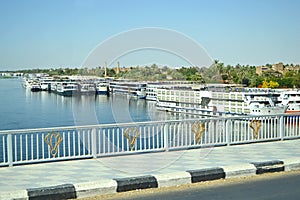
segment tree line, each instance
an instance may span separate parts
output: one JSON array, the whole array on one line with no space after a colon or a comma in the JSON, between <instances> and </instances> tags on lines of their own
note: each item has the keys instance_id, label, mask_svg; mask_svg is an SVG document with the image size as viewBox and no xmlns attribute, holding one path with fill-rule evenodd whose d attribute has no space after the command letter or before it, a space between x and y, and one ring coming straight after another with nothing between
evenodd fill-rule
<instances>
[{"instance_id":1,"label":"tree line","mask_svg":"<svg viewBox=\"0 0 300 200\"><path fill-rule=\"evenodd\" d=\"M116 68L107 68L106 76L111 77L127 79L133 79L141 81L152 81L175 80L179 80L196 81L200 83L214 83L237 84L242 84L251 87L285 88L300 88L300 70L299 66L285 65L285 67L294 68L299 70L288 70L283 73L273 70L269 70L259 75L256 72L256 66L244 65L238 64L234 66L230 65L225 65L217 60L209 67L183 67L176 69L167 66L159 67L155 64L148 66L139 66L127 68L121 68L117 71ZM46 73L51 76L74 75L86 75L104 77L105 73L104 67L99 66L95 68L68 68L46 69L41 69L21 70L15 71L22 73ZM268 64L264 66L271 69L272 65Z\"/></svg>"}]
</instances>

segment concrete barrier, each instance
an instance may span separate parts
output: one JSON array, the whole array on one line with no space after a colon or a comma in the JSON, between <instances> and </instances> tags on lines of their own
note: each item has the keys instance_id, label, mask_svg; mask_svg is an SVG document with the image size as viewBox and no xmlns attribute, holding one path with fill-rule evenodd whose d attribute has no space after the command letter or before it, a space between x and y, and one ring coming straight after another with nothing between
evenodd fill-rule
<instances>
[{"instance_id":1,"label":"concrete barrier","mask_svg":"<svg viewBox=\"0 0 300 200\"><path fill-rule=\"evenodd\" d=\"M78 183L74 185L76 192L76 197L79 198L89 197L99 195L108 194L112 194L117 192L117 182L114 180L110 180L103 180L95 182Z\"/></svg>"},{"instance_id":2,"label":"concrete barrier","mask_svg":"<svg viewBox=\"0 0 300 200\"><path fill-rule=\"evenodd\" d=\"M153 176L157 179L158 185L159 188L164 187L168 187L180 185L189 184L191 183L191 177L190 173L186 172L176 172L174 173L161 174L155 175Z\"/></svg>"},{"instance_id":3,"label":"concrete barrier","mask_svg":"<svg viewBox=\"0 0 300 200\"><path fill-rule=\"evenodd\" d=\"M0 195L0 199L3 200L13 200L11 199L18 200L27 200L28 198L27 190L15 190L17 191L13 191L1 192Z\"/></svg>"},{"instance_id":4,"label":"concrete barrier","mask_svg":"<svg viewBox=\"0 0 300 200\"><path fill-rule=\"evenodd\" d=\"M221 168L206 168L208 169L192 170L186 172L189 172L191 174L192 182L193 183L204 181L215 180L225 178L225 173L223 169Z\"/></svg>"},{"instance_id":5,"label":"concrete barrier","mask_svg":"<svg viewBox=\"0 0 300 200\"><path fill-rule=\"evenodd\" d=\"M31 200L31 199L38 200L44 200L67 199L76 198L76 196L75 187L71 184L63 184L65 185L60 185L47 187L35 188L27 189L28 194L28 198Z\"/></svg>"},{"instance_id":6,"label":"concrete barrier","mask_svg":"<svg viewBox=\"0 0 300 200\"><path fill-rule=\"evenodd\" d=\"M225 174L225 178L233 178L244 177L256 175L256 167L252 164L244 164L242 165L225 166L221 168L225 169L224 170Z\"/></svg>"},{"instance_id":7,"label":"concrete barrier","mask_svg":"<svg viewBox=\"0 0 300 200\"><path fill-rule=\"evenodd\" d=\"M140 176L138 177L134 177L124 178L114 179L117 183L117 192L121 192L140 189L156 188L158 187L158 183L155 177L153 176Z\"/></svg>"},{"instance_id":8,"label":"concrete barrier","mask_svg":"<svg viewBox=\"0 0 300 200\"><path fill-rule=\"evenodd\" d=\"M274 172L279 172L284 171L284 161L274 160L272 161L255 162L251 163L256 167L256 174L260 174Z\"/></svg>"},{"instance_id":9,"label":"concrete barrier","mask_svg":"<svg viewBox=\"0 0 300 200\"><path fill-rule=\"evenodd\" d=\"M300 170L300 158L291 158L287 159L283 159L284 164L285 168L285 171L291 171Z\"/></svg>"}]
</instances>

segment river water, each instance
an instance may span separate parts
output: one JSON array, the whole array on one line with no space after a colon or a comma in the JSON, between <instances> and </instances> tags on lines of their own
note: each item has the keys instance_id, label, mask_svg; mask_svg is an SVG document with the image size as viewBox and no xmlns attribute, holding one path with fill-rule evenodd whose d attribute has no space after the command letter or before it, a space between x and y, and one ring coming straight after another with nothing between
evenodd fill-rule
<instances>
[{"instance_id":1,"label":"river water","mask_svg":"<svg viewBox=\"0 0 300 200\"><path fill-rule=\"evenodd\" d=\"M168 113L155 110L155 102L131 98L130 98L125 95L111 95L110 97L98 95L99 96L90 96L66 97L44 91L40 92L32 92L28 89L22 88L23 79L0 79L0 130L21 129L37 128L58 127L78 125L105 124L129 122L152 121L175 119L175 116Z\"/></svg>"}]
</instances>

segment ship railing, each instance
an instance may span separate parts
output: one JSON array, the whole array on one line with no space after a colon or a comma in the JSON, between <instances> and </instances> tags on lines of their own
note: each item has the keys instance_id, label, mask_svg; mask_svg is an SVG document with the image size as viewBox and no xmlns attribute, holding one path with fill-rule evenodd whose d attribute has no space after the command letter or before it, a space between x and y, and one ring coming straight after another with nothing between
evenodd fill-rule
<instances>
[{"instance_id":1,"label":"ship railing","mask_svg":"<svg viewBox=\"0 0 300 200\"><path fill-rule=\"evenodd\" d=\"M300 138L300 115L283 114L281 115L255 116L223 117L213 118L199 118L180 120L140 122L79 126L48 128L13 130L6 130L0 131L0 166L10 166L31 163L48 162L64 160L94 158L100 158L104 156L110 156L151 152L180 150L195 148L211 147L269 141L274 141Z\"/></svg>"}]
</instances>

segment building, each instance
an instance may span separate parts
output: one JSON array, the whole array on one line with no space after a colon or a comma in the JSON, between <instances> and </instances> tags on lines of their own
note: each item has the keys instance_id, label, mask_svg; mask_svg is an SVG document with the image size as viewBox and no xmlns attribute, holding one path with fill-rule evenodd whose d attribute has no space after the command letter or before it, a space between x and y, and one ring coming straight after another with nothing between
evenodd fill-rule
<instances>
[{"instance_id":1,"label":"building","mask_svg":"<svg viewBox=\"0 0 300 200\"><path fill-rule=\"evenodd\" d=\"M281 73L282 75L284 72L284 64L281 62L277 64L273 64L272 67L273 70Z\"/></svg>"},{"instance_id":2,"label":"building","mask_svg":"<svg viewBox=\"0 0 300 200\"><path fill-rule=\"evenodd\" d=\"M272 70L272 69L266 66L260 66L256 67L256 74L260 75L264 73Z\"/></svg>"}]
</instances>

